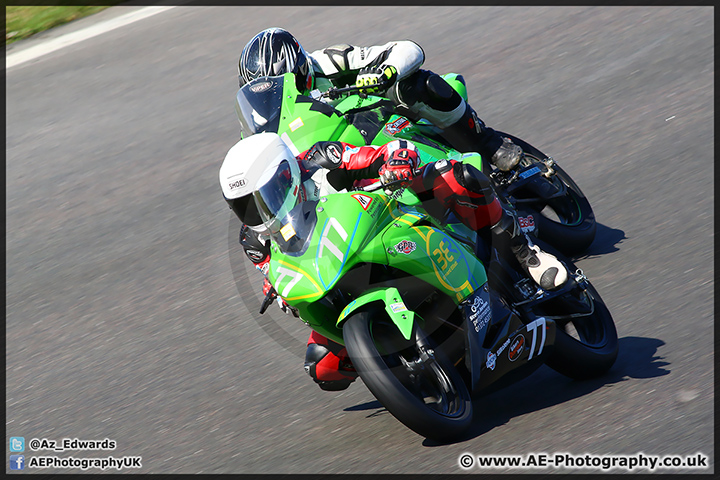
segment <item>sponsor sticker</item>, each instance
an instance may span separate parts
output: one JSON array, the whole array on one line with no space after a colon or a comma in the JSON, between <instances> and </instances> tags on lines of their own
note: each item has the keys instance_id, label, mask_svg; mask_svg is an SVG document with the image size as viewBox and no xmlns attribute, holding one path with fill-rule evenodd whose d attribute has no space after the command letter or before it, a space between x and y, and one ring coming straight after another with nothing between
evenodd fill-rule
<instances>
[{"instance_id":1,"label":"sponsor sticker","mask_svg":"<svg viewBox=\"0 0 720 480\"><path fill-rule=\"evenodd\" d=\"M408 240L404 240L395 245L395 249L398 253L409 254L416 249L416 243Z\"/></svg>"},{"instance_id":2,"label":"sponsor sticker","mask_svg":"<svg viewBox=\"0 0 720 480\"><path fill-rule=\"evenodd\" d=\"M498 348L497 353L494 353L490 351L488 352L486 362L486 366L492 370L494 370L496 363L497 357L510 345L511 339L508 337L501 347Z\"/></svg>"},{"instance_id":3,"label":"sponsor sticker","mask_svg":"<svg viewBox=\"0 0 720 480\"><path fill-rule=\"evenodd\" d=\"M381 204L380 204L376 202L375 203L371 205L367 211L369 215L373 216L374 218L381 210Z\"/></svg>"},{"instance_id":4,"label":"sponsor sticker","mask_svg":"<svg viewBox=\"0 0 720 480\"><path fill-rule=\"evenodd\" d=\"M294 132L296 130L304 125L303 121L299 116L298 118L289 124L289 126L290 130Z\"/></svg>"},{"instance_id":5,"label":"sponsor sticker","mask_svg":"<svg viewBox=\"0 0 720 480\"><path fill-rule=\"evenodd\" d=\"M526 217L518 217L518 223L520 227L523 232L534 231L535 227L534 217L531 214Z\"/></svg>"},{"instance_id":6,"label":"sponsor sticker","mask_svg":"<svg viewBox=\"0 0 720 480\"><path fill-rule=\"evenodd\" d=\"M496 365L496 355L491 352L488 352L486 361L486 365L490 370L494 370L494 369Z\"/></svg>"},{"instance_id":7,"label":"sponsor sticker","mask_svg":"<svg viewBox=\"0 0 720 480\"><path fill-rule=\"evenodd\" d=\"M391 135L395 135L408 126L411 123L407 119L403 118L399 118L392 122L387 124L385 127L386 132Z\"/></svg>"},{"instance_id":8,"label":"sponsor sticker","mask_svg":"<svg viewBox=\"0 0 720 480\"><path fill-rule=\"evenodd\" d=\"M537 167L533 167L521 173L520 172L519 177L524 179L535 175L541 173L541 170Z\"/></svg>"},{"instance_id":9,"label":"sponsor sticker","mask_svg":"<svg viewBox=\"0 0 720 480\"><path fill-rule=\"evenodd\" d=\"M261 82L250 86L249 89L254 93L261 93L266 91L271 88L272 84L272 82Z\"/></svg>"},{"instance_id":10,"label":"sponsor sticker","mask_svg":"<svg viewBox=\"0 0 720 480\"><path fill-rule=\"evenodd\" d=\"M432 251L432 257L433 261L445 279L448 279L455 268L459 265L458 260L465 261L462 253L457 250L450 238L443 235L443 240L440 240L436 247ZM460 279L459 277L455 277L454 282L459 282L464 283L466 279ZM430 250L430 245L428 250Z\"/></svg>"},{"instance_id":11,"label":"sponsor sticker","mask_svg":"<svg viewBox=\"0 0 720 480\"><path fill-rule=\"evenodd\" d=\"M286 242L290 238L296 233L292 225L292 224L289 223L285 225L280 229L280 232Z\"/></svg>"},{"instance_id":12,"label":"sponsor sticker","mask_svg":"<svg viewBox=\"0 0 720 480\"><path fill-rule=\"evenodd\" d=\"M514 361L518 359L522 353L524 349L525 339L523 335L517 335L512 341L509 348L508 353L508 357L510 361Z\"/></svg>"},{"instance_id":13,"label":"sponsor sticker","mask_svg":"<svg viewBox=\"0 0 720 480\"><path fill-rule=\"evenodd\" d=\"M473 303L470 307L472 314L469 315L468 319L473 325L476 332L478 332L488 324L491 317L490 306L479 297L475 297Z\"/></svg>"},{"instance_id":14,"label":"sponsor sticker","mask_svg":"<svg viewBox=\"0 0 720 480\"><path fill-rule=\"evenodd\" d=\"M510 337L509 339L508 337L505 342L503 344L497 351L497 355L499 355L507 348L511 341Z\"/></svg>"},{"instance_id":15,"label":"sponsor sticker","mask_svg":"<svg viewBox=\"0 0 720 480\"><path fill-rule=\"evenodd\" d=\"M402 311L407 311L407 309L404 303L400 302L399 303L395 303L390 305L390 308L393 313L404 312Z\"/></svg>"},{"instance_id":16,"label":"sponsor sticker","mask_svg":"<svg viewBox=\"0 0 720 480\"><path fill-rule=\"evenodd\" d=\"M368 207L370 206L373 200L370 196L362 194L352 194L351 196L357 200L360 204L363 209L363 210L367 211Z\"/></svg>"}]
</instances>

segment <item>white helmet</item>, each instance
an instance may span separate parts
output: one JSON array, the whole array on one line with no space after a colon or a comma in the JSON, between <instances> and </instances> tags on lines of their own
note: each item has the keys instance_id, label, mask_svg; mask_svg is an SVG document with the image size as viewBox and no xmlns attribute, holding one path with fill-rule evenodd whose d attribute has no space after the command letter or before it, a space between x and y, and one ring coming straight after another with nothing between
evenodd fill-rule
<instances>
[{"instance_id":1,"label":"white helmet","mask_svg":"<svg viewBox=\"0 0 720 480\"><path fill-rule=\"evenodd\" d=\"M258 233L262 233L266 230L253 198L253 192L258 186L258 181L266 170L275 169L282 164L286 164L292 181L293 190L296 195L300 185L300 169L295 156L288 147L276 133L265 132L250 136L239 141L228 151L219 172L219 179L224 197L230 207L242 222Z\"/></svg>"}]
</instances>

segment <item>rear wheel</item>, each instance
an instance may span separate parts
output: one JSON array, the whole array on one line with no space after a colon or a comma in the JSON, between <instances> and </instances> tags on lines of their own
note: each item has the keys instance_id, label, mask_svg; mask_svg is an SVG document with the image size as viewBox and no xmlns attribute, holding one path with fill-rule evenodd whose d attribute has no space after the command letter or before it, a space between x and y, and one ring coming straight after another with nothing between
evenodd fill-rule
<instances>
[{"instance_id":1,"label":"rear wheel","mask_svg":"<svg viewBox=\"0 0 720 480\"><path fill-rule=\"evenodd\" d=\"M587 199L579 187L567 173L558 164L553 164L552 168L555 173L546 181L554 184L557 189L564 192L561 196L538 202L522 201L530 199L518 199L516 207L520 210L529 210L533 212L533 216L537 226L539 238L553 245L567 255L574 255L582 252L590 246L595 238L597 226L593 210ZM519 138L502 133L510 138L524 150L527 159L534 163L543 163L547 156L536 148Z\"/></svg>"},{"instance_id":2,"label":"rear wheel","mask_svg":"<svg viewBox=\"0 0 720 480\"><path fill-rule=\"evenodd\" d=\"M425 437L441 441L446 441L458 438L465 432L472 422L472 405L470 395L464 382L455 368L416 325L414 338L409 341L404 339L398 329L382 311L359 311L348 318L343 326L344 339L348 354L366 386L391 414L413 431Z\"/></svg>"},{"instance_id":3,"label":"rear wheel","mask_svg":"<svg viewBox=\"0 0 720 480\"><path fill-rule=\"evenodd\" d=\"M595 237L597 227L593 211L588 201L567 173L558 166L554 165L555 175L552 181L564 184L565 194L561 197L552 199L547 202L538 213L536 220L540 238L554 245L566 254L577 254L587 249L592 243Z\"/></svg>"}]
</instances>

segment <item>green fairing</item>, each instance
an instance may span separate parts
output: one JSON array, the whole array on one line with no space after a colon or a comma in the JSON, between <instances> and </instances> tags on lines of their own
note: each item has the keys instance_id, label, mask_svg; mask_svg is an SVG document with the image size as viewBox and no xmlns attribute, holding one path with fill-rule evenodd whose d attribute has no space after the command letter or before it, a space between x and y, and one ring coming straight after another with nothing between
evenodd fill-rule
<instances>
[{"instance_id":1,"label":"green fairing","mask_svg":"<svg viewBox=\"0 0 720 480\"><path fill-rule=\"evenodd\" d=\"M277 245L273 244L268 276L271 283L286 301L297 308L301 317L315 330L339 343L343 343L342 332L334 323L339 312L325 302L320 301L346 272L360 262L387 263L387 256L378 233L392 220L379 194L363 193L364 197L371 199L366 211L360 201L348 193L328 196L316 204L317 221L307 246L301 255L289 255L282 252Z\"/></svg>"},{"instance_id":2,"label":"green fairing","mask_svg":"<svg viewBox=\"0 0 720 480\"><path fill-rule=\"evenodd\" d=\"M420 209L409 206L399 205L394 223L383 232L383 242L388 253L388 264L404 271L438 288L459 303L487 280L485 270L481 263L473 254L469 246L459 242L438 227L434 220Z\"/></svg>"},{"instance_id":3,"label":"green fairing","mask_svg":"<svg viewBox=\"0 0 720 480\"><path fill-rule=\"evenodd\" d=\"M347 123L340 113L329 108L321 112L317 107L317 102L307 97L299 95L296 89L293 75L289 74L284 76L284 92L288 92L282 98L281 118L277 133L286 133L300 153L305 151L320 139L336 139L347 127ZM316 111L311 111L312 107L316 107Z\"/></svg>"},{"instance_id":4,"label":"green fairing","mask_svg":"<svg viewBox=\"0 0 720 480\"><path fill-rule=\"evenodd\" d=\"M368 291L357 299L349 303L343 310L337 320L338 327L340 327L343 321L353 312L359 308L370 303L378 301L383 302L385 306L385 311L401 332L405 339L409 340L411 336L415 316L414 312L408 310L403 302L399 292L395 287Z\"/></svg>"},{"instance_id":5,"label":"green fairing","mask_svg":"<svg viewBox=\"0 0 720 480\"><path fill-rule=\"evenodd\" d=\"M360 263L373 263L386 264L404 271L437 288L459 303L487 281L484 268L466 245L454 239L437 226L436 222L419 208L400 204L382 194L351 192L330 195L322 198L315 206L317 221L306 248L298 255L286 254L274 243L268 275L271 283L287 303L297 308L301 317L320 333L342 344L342 331L334 323L340 313L322 300L347 272ZM404 334L410 331L397 320L398 326ZM386 308L392 307L386 300Z\"/></svg>"}]
</instances>

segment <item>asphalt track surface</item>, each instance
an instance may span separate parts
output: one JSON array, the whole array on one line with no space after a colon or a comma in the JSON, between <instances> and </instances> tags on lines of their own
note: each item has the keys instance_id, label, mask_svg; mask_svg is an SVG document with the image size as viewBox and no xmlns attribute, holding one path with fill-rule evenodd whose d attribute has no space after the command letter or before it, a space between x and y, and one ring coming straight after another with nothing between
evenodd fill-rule
<instances>
[{"instance_id":1,"label":"asphalt track surface","mask_svg":"<svg viewBox=\"0 0 720 480\"><path fill-rule=\"evenodd\" d=\"M7 70L6 190L6 439L112 439L118 443L114 451L25 452L26 457L52 454L62 458L142 456L142 473L460 473L469 472L602 473L603 469L461 469L460 455L515 455L569 453L573 455L706 455L708 469L660 469L664 473L714 473L713 220L714 25L712 7L422 7L342 8L340 7L178 7ZM578 182L593 206L600 225L595 243L578 262L599 290L616 320L621 351L610 373L594 381L574 382L544 367L521 382L476 401L476 420L467 439L443 446L416 436L385 411L359 380L343 393L322 392L301 369L308 329L274 307L259 317L259 277L242 257L236 241L238 226L222 199L217 172L226 152L240 137L233 106L237 58L244 43L261 28L274 25L289 28L309 51L338 43L373 44L410 37L424 46L429 70L464 74L472 104L488 125L518 135L553 156ZM117 7L12 47L11 51L126 11ZM77 469L48 468L44 473L81 472Z\"/></svg>"}]
</instances>

